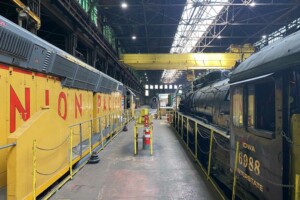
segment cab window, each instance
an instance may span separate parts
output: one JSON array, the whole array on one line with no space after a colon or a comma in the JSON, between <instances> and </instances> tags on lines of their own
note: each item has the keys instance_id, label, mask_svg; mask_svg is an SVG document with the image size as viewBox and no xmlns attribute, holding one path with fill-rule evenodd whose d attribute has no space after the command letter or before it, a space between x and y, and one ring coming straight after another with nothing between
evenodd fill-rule
<instances>
[{"instance_id":1,"label":"cab window","mask_svg":"<svg viewBox=\"0 0 300 200\"><path fill-rule=\"evenodd\" d=\"M291 114L299 114L300 112L300 70L297 70L291 74L290 83L290 92L289 101L291 110Z\"/></svg>"},{"instance_id":2,"label":"cab window","mask_svg":"<svg viewBox=\"0 0 300 200\"><path fill-rule=\"evenodd\" d=\"M232 122L233 120L233 125L236 127L243 127L243 88L241 87L237 87L233 89L232 101L233 113L233 117Z\"/></svg>"},{"instance_id":3,"label":"cab window","mask_svg":"<svg viewBox=\"0 0 300 200\"><path fill-rule=\"evenodd\" d=\"M248 93L247 102L247 107L248 105L247 111L248 117L247 121L247 125L248 127L262 130L271 131L275 131L275 86L273 81L270 81L261 83L257 84L249 85L247 87L247 95Z\"/></svg>"}]
</instances>

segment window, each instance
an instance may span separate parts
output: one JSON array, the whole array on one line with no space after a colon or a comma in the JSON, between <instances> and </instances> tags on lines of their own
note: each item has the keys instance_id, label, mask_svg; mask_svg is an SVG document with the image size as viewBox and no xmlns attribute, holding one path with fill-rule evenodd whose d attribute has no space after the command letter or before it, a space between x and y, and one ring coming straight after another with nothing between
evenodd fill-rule
<instances>
[{"instance_id":1,"label":"window","mask_svg":"<svg viewBox=\"0 0 300 200\"><path fill-rule=\"evenodd\" d=\"M145 89L149 89L149 85L145 85Z\"/></svg>"},{"instance_id":2,"label":"window","mask_svg":"<svg viewBox=\"0 0 300 200\"><path fill-rule=\"evenodd\" d=\"M289 100L290 104L290 110L291 114L299 114L300 112L300 70L296 70L298 71L291 73L290 82L289 80L290 90Z\"/></svg>"},{"instance_id":3,"label":"window","mask_svg":"<svg viewBox=\"0 0 300 200\"><path fill-rule=\"evenodd\" d=\"M174 85L174 89L177 89L177 85Z\"/></svg>"},{"instance_id":4,"label":"window","mask_svg":"<svg viewBox=\"0 0 300 200\"><path fill-rule=\"evenodd\" d=\"M168 85L164 85L164 89L168 89Z\"/></svg>"},{"instance_id":5,"label":"window","mask_svg":"<svg viewBox=\"0 0 300 200\"><path fill-rule=\"evenodd\" d=\"M260 83L255 85L255 97L253 97L254 101L253 105L255 105L255 111L252 113L255 117L253 121L255 121L255 128L270 131L275 131L275 86L273 81L269 81L269 82ZM251 107L249 103L248 110L249 112L249 107Z\"/></svg>"},{"instance_id":6,"label":"window","mask_svg":"<svg viewBox=\"0 0 300 200\"><path fill-rule=\"evenodd\" d=\"M232 122L233 120L233 125L237 127L242 127L243 125L243 89L242 87L238 87L233 89L233 96L232 100L233 112L233 117Z\"/></svg>"},{"instance_id":7,"label":"window","mask_svg":"<svg viewBox=\"0 0 300 200\"><path fill-rule=\"evenodd\" d=\"M173 85L169 85L169 89L173 89Z\"/></svg>"},{"instance_id":8,"label":"window","mask_svg":"<svg viewBox=\"0 0 300 200\"><path fill-rule=\"evenodd\" d=\"M153 85L150 85L150 89L153 89Z\"/></svg>"},{"instance_id":9,"label":"window","mask_svg":"<svg viewBox=\"0 0 300 200\"><path fill-rule=\"evenodd\" d=\"M179 90L179 94L182 94L182 90Z\"/></svg>"},{"instance_id":10,"label":"window","mask_svg":"<svg viewBox=\"0 0 300 200\"><path fill-rule=\"evenodd\" d=\"M149 96L149 90L145 90L145 96Z\"/></svg>"},{"instance_id":11,"label":"window","mask_svg":"<svg viewBox=\"0 0 300 200\"><path fill-rule=\"evenodd\" d=\"M254 128L255 124L254 125L255 119L255 95L254 97L255 93L255 89L254 86L248 86L248 127Z\"/></svg>"},{"instance_id":12,"label":"window","mask_svg":"<svg viewBox=\"0 0 300 200\"><path fill-rule=\"evenodd\" d=\"M163 89L163 84L162 86L161 84L159 89Z\"/></svg>"},{"instance_id":13,"label":"window","mask_svg":"<svg viewBox=\"0 0 300 200\"><path fill-rule=\"evenodd\" d=\"M158 85L155 85L155 89L158 89Z\"/></svg>"}]
</instances>

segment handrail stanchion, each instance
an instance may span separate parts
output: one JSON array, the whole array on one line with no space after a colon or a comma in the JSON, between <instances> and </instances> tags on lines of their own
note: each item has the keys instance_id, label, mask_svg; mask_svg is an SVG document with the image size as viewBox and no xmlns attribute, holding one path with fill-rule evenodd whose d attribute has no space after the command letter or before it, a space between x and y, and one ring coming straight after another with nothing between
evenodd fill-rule
<instances>
[{"instance_id":1,"label":"handrail stanchion","mask_svg":"<svg viewBox=\"0 0 300 200\"><path fill-rule=\"evenodd\" d=\"M101 146L103 149L103 144L104 140L103 135L103 130L100 131L101 135ZM101 120L102 122L102 118L101 116Z\"/></svg>"},{"instance_id":2,"label":"handrail stanchion","mask_svg":"<svg viewBox=\"0 0 300 200\"><path fill-rule=\"evenodd\" d=\"M236 146L235 158L234 173L233 187L232 192L232 200L235 200L236 190L236 174L238 163L239 146L239 141L237 141Z\"/></svg>"},{"instance_id":3,"label":"handrail stanchion","mask_svg":"<svg viewBox=\"0 0 300 200\"><path fill-rule=\"evenodd\" d=\"M207 179L209 179L210 174L211 170L211 166L212 152L213 138L214 131L211 129L210 140L210 145L209 156L208 171L207 175Z\"/></svg>"},{"instance_id":4,"label":"handrail stanchion","mask_svg":"<svg viewBox=\"0 0 300 200\"><path fill-rule=\"evenodd\" d=\"M91 156L92 152L92 119L90 125L91 125L90 130L89 144L89 153Z\"/></svg>"},{"instance_id":5,"label":"handrail stanchion","mask_svg":"<svg viewBox=\"0 0 300 200\"><path fill-rule=\"evenodd\" d=\"M183 140L183 115L180 117L182 118L181 125L181 137Z\"/></svg>"},{"instance_id":6,"label":"handrail stanchion","mask_svg":"<svg viewBox=\"0 0 300 200\"><path fill-rule=\"evenodd\" d=\"M73 145L72 147L73 143L73 129L71 129L70 132L70 156L69 160L70 159L69 163L70 177L72 180L73 176L73 171L72 167L73 161L73 150L72 152Z\"/></svg>"},{"instance_id":7,"label":"handrail stanchion","mask_svg":"<svg viewBox=\"0 0 300 200\"><path fill-rule=\"evenodd\" d=\"M189 129L188 131L189 125L189 120L187 117L187 142L186 143L188 148L189 146Z\"/></svg>"},{"instance_id":8,"label":"handrail stanchion","mask_svg":"<svg viewBox=\"0 0 300 200\"><path fill-rule=\"evenodd\" d=\"M195 153L194 156L195 154L195 159L199 158L198 157L198 125L196 121L195 123L195 134L194 132L195 136Z\"/></svg>"},{"instance_id":9,"label":"handrail stanchion","mask_svg":"<svg viewBox=\"0 0 300 200\"><path fill-rule=\"evenodd\" d=\"M150 131L150 154L152 157L153 153L153 128L151 124Z\"/></svg>"},{"instance_id":10,"label":"handrail stanchion","mask_svg":"<svg viewBox=\"0 0 300 200\"><path fill-rule=\"evenodd\" d=\"M83 140L82 142L83 139L82 136L83 138L82 133L82 123L78 124L80 125L80 157L82 157L83 149L82 144Z\"/></svg>"},{"instance_id":11,"label":"handrail stanchion","mask_svg":"<svg viewBox=\"0 0 300 200\"><path fill-rule=\"evenodd\" d=\"M36 165L36 149L37 147L36 140L33 140L33 149L32 147L33 151L33 200L37 199L36 198L36 170L37 172Z\"/></svg>"},{"instance_id":12,"label":"handrail stanchion","mask_svg":"<svg viewBox=\"0 0 300 200\"><path fill-rule=\"evenodd\" d=\"M136 135L137 129L135 125L134 130L134 155L138 154L137 153L137 146L136 144L137 140Z\"/></svg>"}]
</instances>

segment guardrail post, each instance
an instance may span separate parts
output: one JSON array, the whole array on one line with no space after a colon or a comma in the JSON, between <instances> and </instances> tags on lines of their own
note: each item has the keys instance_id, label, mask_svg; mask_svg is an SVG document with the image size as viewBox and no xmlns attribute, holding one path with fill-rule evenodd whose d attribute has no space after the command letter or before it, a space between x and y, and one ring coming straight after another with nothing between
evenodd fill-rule
<instances>
[{"instance_id":1,"label":"guardrail post","mask_svg":"<svg viewBox=\"0 0 300 200\"><path fill-rule=\"evenodd\" d=\"M150 154L152 157L153 153L153 128L151 124L150 131Z\"/></svg>"},{"instance_id":2,"label":"guardrail post","mask_svg":"<svg viewBox=\"0 0 300 200\"><path fill-rule=\"evenodd\" d=\"M70 137L69 135L70 139L70 156L69 160L70 159L69 163L70 177L72 180L73 176L73 171L72 167L73 161L73 150L72 152L73 144L72 146L73 142L73 129L71 129L70 132Z\"/></svg>"},{"instance_id":3,"label":"guardrail post","mask_svg":"<svg viewBox=\"0 0 300 200\"><path fill-rule=\"evenodd\" d=\"M134 155L138 154L137 153L137 145L136 144L137 140L136 136L137 128L138 127L134 126Z\"/></svg>"},{"instance_id":4,"label":"guardrail post","mask_svg":"<svg viewBox=\"0 0 300 200\"><path fill-rule=\"evenodd\" d=\"M32 147L33 153L33 200L37 199L36 198L36 149L37 145L36 144L36 140L33 140L33 149Z\"/></svg>"},{"instance_id":5,"label":"guardrail post","mask_svg":"<svg viewBox=\"0 0 300 200\"><path fill-rule=\"evenodd\" d=\"M91 128L90 126L90 131L89 144L89 152L91 156L92 152L92 119L90 124Z\"/></svg>"},{"instance_id":6,"label":"guardrail post","mask_svg":"<svg viewBox=\"0 0 300 200\"><path fill-rule=\"evenodd\" d=\"M178 112L177 121L178 121L177 124L177 131L179 132L180 127L179 129L180 124L179 126L179 120L180 116Z\"/></svg>"},{"instance_id":7,"label":"guardrail post","mask_svg":"<svg viewBox=\"0 0 300 200\"><path fill-rule=\"evenodd\" d=\"M100 136L102 132L102 117L99 117L99 141L103 139L101 135L101 139L100 140Z\"/></svg>"},{"instance_id":8,"label":"guardrail post","mask_svg":"<svg viewBox=\"0 0 300 200\"><path fill-rule=\"evenodd\" d=\"M103 135L103 131L102 129L100 133L101 135L101 146L103 149L103 144L104 140ZM102 121L102 117L100 117L101 120L99 121ZM102 127L101 126L101 128L102 128Z\"/></svg>"},{"instance_id":9,"label":"guardrail post","mask_svg":"<svg viewBox=\"0 0 300 200\"><path fill-rule=\"evenodd\" d=\"M211 128L210 140L210 144L209 157L208 170L207 179L209 179L211 169L211 165L212 153L213 137L214 132Z\"/></svg>"},{"instance_id":10,"label":"guardrail post","mask_svg":"<svg viewBox=\"0 0 300 200\"><path fill-rule=\"evenodd\" d=\"M238 163L239 146L239 141L237 141L236 146L235 158L234 173L233 187L232 192L232 200L235 200L236 190L236 174Z\"/></svg>"},{"instance_id":11,"label":"guardrail post","mask_svg":"<svg viewBox=\"0 0 300 200\"><path fill-rule=\"evenodd\" d=\"M109 128L109 135L111 136L112 131L111 118L111 114L108 114Z\"/></svg>"},{"instance_id":12,"label":"guardrail post","mask_svg":"<svg viewBox=\"0 0 300 200\"><path fill-rule=\"evenodd\" d=\"M194 156L195 154L195 159L198 159L198 125L196 121L195 122L195 130L194 128L195 132L194 135L195 133L195 153Z\"/></svg>"},{"instance_id":13,"label":"guardrail post","mask_svg":"<svg viewBox=\"0 0 300 200\"><path fill-rule=\"evenodd\" d=\"M83 148L82 150L83 147L82 146L82 139L83 141L82 134L82 125L80 122L79 126L80 124L80 158L82 155Z\"/></svg>"},{"instance_id":14,"label":"guardrail post","mask_svg":"<svg viewBox=\"0 0 300 200\"><path fill-rule=\"evenodd\" d=\"M189 147L189 129L188 131L189 124L189 120L187 117L187 142L186 142L188 149Z\"/></svg>"},{"instance_id":15,"label":"guardrail post","mask_svg":"<svg viewBox=\"0 0 300 200\"><path fill-rule=\"evenodd\" d=\"M182 119L181 124L181 136L183 140L183 115L181 115L181 121Z\"/></svg>"}]
</instances>

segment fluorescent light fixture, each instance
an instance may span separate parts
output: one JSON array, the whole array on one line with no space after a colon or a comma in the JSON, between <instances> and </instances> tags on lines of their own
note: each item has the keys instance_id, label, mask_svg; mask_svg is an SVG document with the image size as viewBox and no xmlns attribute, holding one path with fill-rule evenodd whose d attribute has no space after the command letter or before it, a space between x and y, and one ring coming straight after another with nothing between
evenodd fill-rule
<instances>
[{"instance_id":1,"label":"fluorescent light fixture","mask_svg":"<svg viewBox=\"0 0 300 200\"><path fill-rule=\"evenodd\" d=\"M136 36L134 34L132 37L132 40L136 40Z\"/></svg>"},{"instance_id":2,"label":"fluorescent light fixture","mask_svg":"<svg viewBox=\"0 0 300 200\"><path fill-rule=\"evenodd\" d=\"M124 0L121 4L121 8L125 9L129 6L128 5Z\"/></svg>"}]
</instances>

